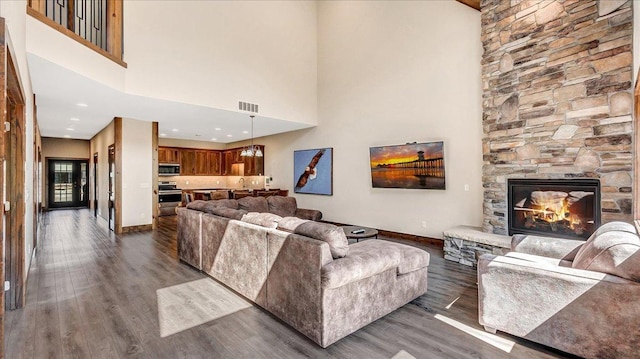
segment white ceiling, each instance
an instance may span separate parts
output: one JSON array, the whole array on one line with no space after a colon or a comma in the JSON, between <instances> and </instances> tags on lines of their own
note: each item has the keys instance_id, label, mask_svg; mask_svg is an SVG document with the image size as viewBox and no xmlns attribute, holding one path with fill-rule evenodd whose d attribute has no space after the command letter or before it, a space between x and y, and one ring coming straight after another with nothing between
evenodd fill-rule
<instances>
[{"instance_id":1,"label":"white ceiling","mask_svg":"<svg viewBox=\"0 0 640 359\"><path fill-rule=\"evenodd\" d=\"M28 59L33 90L36 95L38 112L37 117L42 137L67 137L77 139L90 139L112 121L114 117L128 118L146 121L155 121L159 123L159 133L169 138L228 143L250 139L251 123L249 114L132 95L108 87L32 54L28 54ZM256 116L254 124L254 137L259 137L297 130L310 127L310 125L260 116ZM79 107L77 103L84 103L88 107Z\"/></svg>"}]
</instances>

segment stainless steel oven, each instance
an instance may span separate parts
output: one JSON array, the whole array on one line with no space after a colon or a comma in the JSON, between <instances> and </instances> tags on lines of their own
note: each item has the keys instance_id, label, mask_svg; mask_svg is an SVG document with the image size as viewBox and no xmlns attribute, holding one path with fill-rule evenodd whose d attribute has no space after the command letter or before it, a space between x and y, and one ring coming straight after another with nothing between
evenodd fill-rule
<instances>
[{"instance_id":1,"label":"stainless steel oven","mask_svg":"<svg viewBox=\"0 0 640 359\"><path fill-rule=\"evenodd\" d=\"M180 164L168 164L162 163L164 164L159 164L158 169L158 175L161 176L175 176L180 175Z\"/></svg>"},{"instance_id":2,"label":"stainless steel oven","mask_svg":"<svg viewBox=\"0 0 640 359\"><path fill-rule=\"evenodd\" d=\"M182 190L176 187L176 182L159 182L158 191L159 213L160 216L175 215L176 213L175 211L182 201Z\"/></svg>"}]
</instances>

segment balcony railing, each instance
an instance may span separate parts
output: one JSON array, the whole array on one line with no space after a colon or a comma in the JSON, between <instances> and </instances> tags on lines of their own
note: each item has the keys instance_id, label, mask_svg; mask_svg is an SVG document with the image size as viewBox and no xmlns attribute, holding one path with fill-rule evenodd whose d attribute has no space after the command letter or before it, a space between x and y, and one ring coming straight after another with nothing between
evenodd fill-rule
<instances>
[{"instance_id":1,"label":"balcony railing","mask_svg":"<svg viewBox=\"0 0 640 359\"><path fill-rule=\"evenodd\" d=\"M29 0L29 5L27 9L28 14L59 31L126 67L126 63L122 62L122 0Z\"/></svg>"}]
</instances>

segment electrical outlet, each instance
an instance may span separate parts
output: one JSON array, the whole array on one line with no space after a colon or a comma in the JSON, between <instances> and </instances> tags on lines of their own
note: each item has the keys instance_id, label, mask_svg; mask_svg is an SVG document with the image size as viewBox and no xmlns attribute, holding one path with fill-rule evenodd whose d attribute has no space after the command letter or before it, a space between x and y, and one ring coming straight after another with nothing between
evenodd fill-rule
<instances>
[{"instance_id":1,"label":"electrical outlet","mask_svg":"<svg viewBox=\"0 0 640 359\"><path fill-rule=\"evenodd\" d=\"M220 183L220 181L218 180L216 180L216 184L219 185Z\"/></svg>"},{"instance_id":2,"label":"electrical outlet","mask_svg":"<svg viewBox=\"0 0 640 359\"><path fill-rule=\"evenodd\" d=\"M189 185L189 181L185 181L185 184L188 185Z\"/></svg>"},{"instance_id":3,"label":"electrical outlet","mask_svg":"<svg viewBox=\"0 0 640 359\"><path fill-rule=\"evenodd\" d=\"M464 186L464 190L467 191L471 190L470 189L470 188L469 184L465 184Z\"/></svg>"},{"instance_id":4,"label":"electrical outlet","mask_svg":"<svg viewBox=\"0 0 640 359\"><path fill-rule=\"evenodd\" d=\"M423 228L427 228L427 223L426 221L422 221L421 223L421 227Z\"/></svg>"}]
</instances>

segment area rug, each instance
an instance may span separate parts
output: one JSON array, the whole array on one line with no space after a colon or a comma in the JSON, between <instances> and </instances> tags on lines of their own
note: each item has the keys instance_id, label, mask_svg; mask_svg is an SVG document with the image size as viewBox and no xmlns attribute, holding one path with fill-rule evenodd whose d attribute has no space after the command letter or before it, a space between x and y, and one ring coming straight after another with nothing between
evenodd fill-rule
<instances>
[{"instance_id":1,"label":"area rug","mask_svg":"<svg viewBox=\"0 0 640 359\"><path fill-rule=\"evenodd\" d=\"M252 306L250 302L242 298L220 284L209 278L198 280L160 289L156 291L157 296L160 336L165 337L194 327L225 316Z\"/></svg>"}]
</instances>

